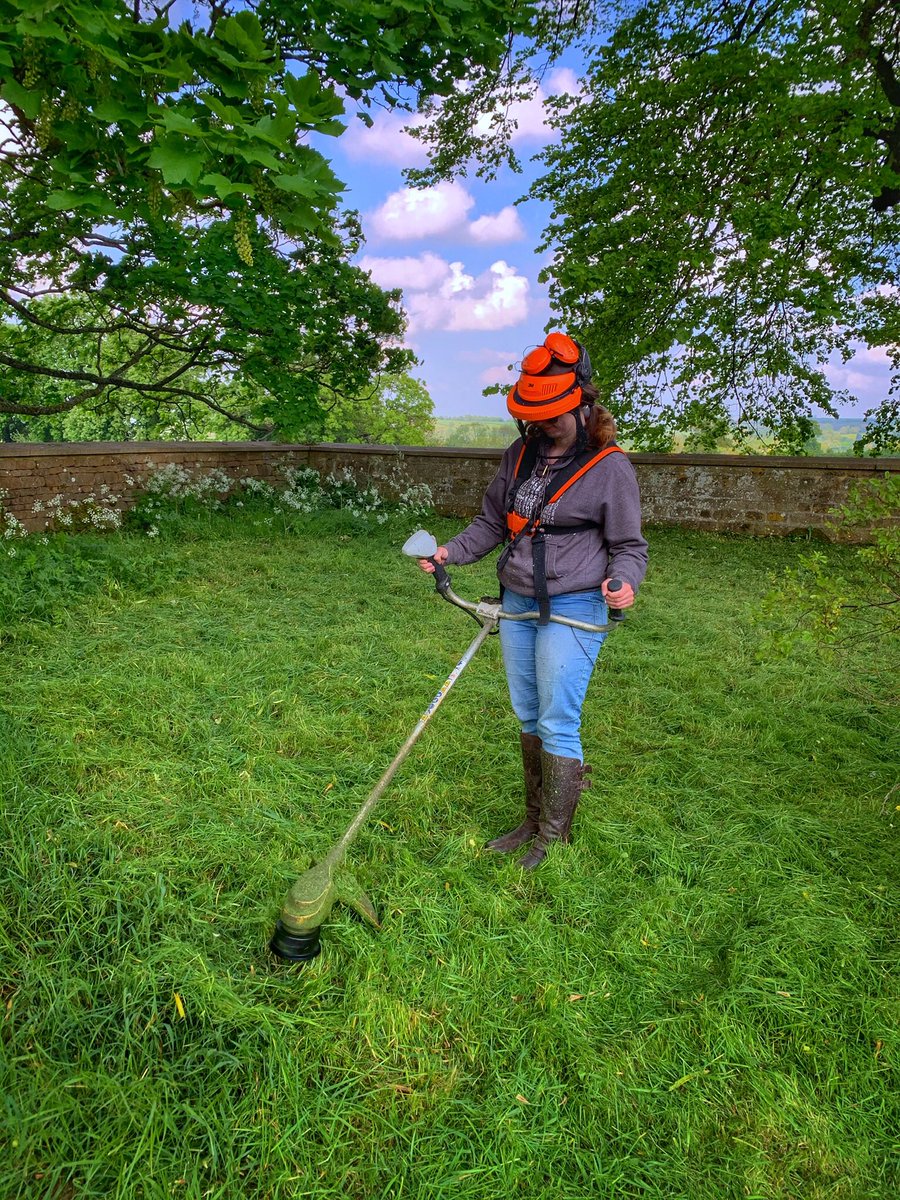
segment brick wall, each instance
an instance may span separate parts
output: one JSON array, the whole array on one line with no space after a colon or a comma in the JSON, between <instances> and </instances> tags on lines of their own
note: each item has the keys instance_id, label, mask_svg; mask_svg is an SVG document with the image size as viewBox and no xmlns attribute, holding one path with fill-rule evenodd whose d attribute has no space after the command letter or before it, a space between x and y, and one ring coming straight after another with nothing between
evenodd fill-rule
<instances>
[{"instance_id":1,"label":"brick wall","mask_svg":"<svg viewBox=\"0 0 900 1200\"><path fill-rule=\"evenodd\" d=\"M360 482L371 480L388 492L403 484L423 482L431 486L437 510L443 513L468 517L478 510L481 495L494 474L502 451L480 449L238 443L133 443L31 444L0 445L0 490L6 491L5 507L32 529L42 527L43 519L34 513L35 502L45 505L53 496L79 500L106 484L126 505L135 487L126 482L168 462L194 469L222 468L236 478L253 477L276 482L280 465L309 465L324 473L347 467ZM630 457L637 471L646 523L760 535L812 530L822 534L829 510L843 501L851 484L900 470L900 459L804 458L754 456L634 454Z\"/></svg>"}]
</instances>

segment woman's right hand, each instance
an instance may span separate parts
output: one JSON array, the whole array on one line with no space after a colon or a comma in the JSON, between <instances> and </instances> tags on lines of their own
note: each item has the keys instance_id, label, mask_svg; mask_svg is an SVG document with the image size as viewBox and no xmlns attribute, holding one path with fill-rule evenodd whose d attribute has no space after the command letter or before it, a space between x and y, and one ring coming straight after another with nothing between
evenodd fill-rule
<instances>
[{"instance_id":1,"label":"woman's right hand","mask_svg":"<svg viewBox=\"0 0 900 1200\"><path fill-rule=\"evenodd\" d=\"M439 546L433 556L434 560L440 564L445 563L450 553L445 546ZM419 568L428 573L434 573L434 564L428 558L420 558L417 561Z\"/></svg>"}]
</instances>

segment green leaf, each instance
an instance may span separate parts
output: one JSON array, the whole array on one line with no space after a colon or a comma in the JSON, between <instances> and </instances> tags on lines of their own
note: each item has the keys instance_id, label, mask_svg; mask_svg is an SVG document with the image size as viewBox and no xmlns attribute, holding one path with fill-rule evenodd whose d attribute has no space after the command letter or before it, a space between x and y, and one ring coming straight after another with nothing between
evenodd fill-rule
<instances>
[{"instance_id":1,"label":"green leaf","mask_svg":"<svg viewBox=\"0 0 900 1200\"><path fill-rule=\"evenodd\" d=\"M24 17L19 20L16 25L17 32L29 37L51 39L63 42L66 40L66 32L61 25L54 21L41 16L42 17Z\"/></svg>"},{"instance_id":2,"label":"green leaf","mask_svg":"<svg viewBox=\"0 0 900 1200\"><path fill-rule=\"evenodd\" d=\"M302 76L297 76L287 73L284 78L284 90L292 105L299 110L307 111L313 98L318 92L320 88L319 78L311 71Z\"/></svg>"},{"instance_id":3,"label":"green leaf","mask_svg":"<svg viewBox=\"0 0 900 1200\"><path fill-rule=\"evenodd\" d=\"M346 186L332 172L326 160L316 152L303 148L307 151L303 156L305 166L293 173L285 173L276 177L273 183L282 190L310 197L319 197L344 191Z\"/></svg>"},{"instance_id":4,"label":"green leaf","mask_svg":"<svg viewBox=\"0 0 900 1200\"><path fill-rule=\"evenodd\" d=\"M315 131L321 135L330 136L339 136L346 130L347 126L345 122L334 120L330 120L322 123L317 123Z\"/></svg>"},{"instance_id":5,"label":"green leaf","mask_svg":"<svg viewBox=\"0 0 900 1200\"><path fill-rule=\"evenodd\" d=\"M252 64L248 63L244 60L236 57L219 42L213 39L206 39L204 47L209 55L214 57L222 64L234 70L241 70ZM212 69L207 65L206 71L212 78Z\"/></svg>"},{"instance_id":6,"label":"green leaf","mask_svg":"<svg viewBox=\"0 0 900 1200\"><path fill-rule=\"evenodd\" d=\"M33 120L37 118L43 97L42 91L36 90L27 90L14 80L8 80L0 90L0 98L13 107L20 110L28 119Z\"/></svg>"},{"instance_id":7,"label":"green leaf","mask_svg":"<svg viewBox=\"0 0 900 1200\"><path fill-rule=\"evenodd\" d=\"M129 107L117 99L105 99L94 105L92 110L95 116L103 122L119 124L126 122L134 125L142 124L146 118L146 110Z\"/></svg>"},{"instance_id":8,"label":"green leaf","mask_svg":"<svg viewBox=\"0 0 900 1200\"><path fill-rule=\"evenodd\" d=\"M207 108L225 123L235 127L240 127L246 125L240 109L235 106L225 104L206 92L200 97Z\"/></svg>"},{"instance_id":9,"label":"green leaf","mask_svg":"<svg viewBox=\"0 0 900 1200\"><path fill-rule=\"evenodd\" d=\"M186 83L190 82L194 76L194 68L187 57L180 56L172 58L162 59L153 65L149 73L155 76L157 75L165 79Z\"/></svg>"},{"instance_id":10,"label":"green leaf","mask_svg":"<svg viewBox=\"0 0 900 1200\"><path fill-rule=\"evenodd\" d=\"M313 123L343 114L344 110L343 102L331 87L323 89L317 75L311 71L299 77L288 74L284 76L284 86L286 95L302 120Z\"/></svg>"},{"instance_id":11,"label":"green leaf","mask_svg":"<svg viewBox=\"0 0 900 1200\"><path fill-rule=\"evenodd\" d=\"M268 54L269 50L258 18L253 12L243 11L231 17L220 19L215 26L214 37L224 42L250 59L256 61Z\"/></svg>"},{"instance_id":12,"label":"green leaf","mask_svg":"<svg viewBox=\"0 0 900 1200\"><path fill-rule=\"evenodd\" d=\"M224 65L208 59L204 66L204 72L209 82L218 88L221 93L228 97L240 100L246 100L249 94L248 83L233 71L225 69Z\"/></svg>"},{"instance_id":13,"label":"green leaf","mask_svg":"<svg viewBox=\"0 0 900 1200\"><path fill-rule=\"evenodd\" d=\"M296 127L296 120L294 115L288 111L275 117L268 116L261 119L252 127L254 135L284 153L291 147Z\"/></svg>"},{"instance_id":14,"label":"green leaf","mask_svg":"<svg viewBox=\"0 0 900 1200\"><path fill-rule=\"evenodd\" d=\"M219 199L224 200L235 194L243 194L253 197L256 193L255 187L250 184L233 182L223 175L216 173L211 173L202 176L199 182L208 187L212 187Z\"/></svg>"},{"instance_id":15,"label":"green leaf","mask_svg":"<svg viewBox=\"0 0 900 1200\"><path fill-rule=\"evenodd\" d=\"M48 194L46 201L47 207L54 211L62 211L84 209L90 210L99 215L110 215L117 210L109 199L97 191L87 191L81 192L58 190Z\"/></svg>"},{"instance_id":16,"label":"green leaf","mask_svg":"<svg viewBox=\"0 0 900 1200\"><path fill-rule=\"evenodd\" d=\"M206 136L206 130L177 110L167 109L163 111L162 122L168 132L181 133L188 137L201 138Z\"/></svg>"},{"instance_id":17,"label":"green leaf","mask_svg":"<svg viewBox=\"0 0 900 1200\"><path fill-rule=\"evenodd\" d=\"M453 28L451 23L435 9L433 5L429 5L428 11L441 33L448 38L453 36Z\"/></svg>"},{"instance_id":18,"label":"green leaf","mask_svg":"<svg viewBox=\"0 0 900 1200\"><path fill-rule=\"evenodd\" d=\"M295 234L316 231L321 231L322 222L320 217L312 207L301 202L292 206L290 210L280 214L281 222L288 233Z\"/></svg>"},{"instance_id":19,"label":"green leaf","mask_svg":"<svg viewBox=\"0 0 900 1200\"><path fill-rule=\"evenodd\" d=\"M286 164L265 148L251 144L237 144L232 149L232 154L244 162L253 163L263 166L275 171L282 171Z\"/></svg>"},{"instance_id":20,"label":"green leaf","mask_svg":"<svg viewBox=\"0 0 900 1200\"><path fill-rule=\"evenodd\" d=\"M72 4L69 8L70 18L86 32L92 35L109 34L116 34L117 30L111 19L111 15L98 10L90 5L84 5Z\"/></svg>"},{"instance_id":21,"label":"green leaf","mask_svg":"<svg viewBox=\"0 0 900 1200\"><path fill-rule=\"evenodd\" d=\"M185 184L192 186L197 183L207 158L179 139L168 138L156 144L147 161L149 166L160 170L166 183L170 185Z\"/></svg>"},{"instance_id":22,"label":"green leaf","mask_svg":"<svg viewBox=\"0 0 900 1200\"><path fill-rule=\"evenodd\" d=\"M291 175L280 175L275 177L274 182L275 186L284 191L294 193L312 198L318 197L324 191L319 184L302 172Z\"/></svg>"}]
</instances>

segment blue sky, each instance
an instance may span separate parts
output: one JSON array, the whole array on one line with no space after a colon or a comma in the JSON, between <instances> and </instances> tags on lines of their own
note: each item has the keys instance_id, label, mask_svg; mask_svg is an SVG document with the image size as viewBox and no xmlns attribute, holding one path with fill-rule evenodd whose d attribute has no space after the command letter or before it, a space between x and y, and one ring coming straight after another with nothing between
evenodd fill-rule
<instances>
[{"instance_id":1,"label":"blue sky","mask_svg":"<svg viewBox=\"0 0 900 1200\"><path fill-rule=\"evenodd\" d=\"M421 362L413 373L427 385L438 416L485 415L507 417L503 396L482 397L486 384L511 381L506 364L520 360L526 347L540 342L551 315L546 287L536 280L546 256L537 252L550 207L534 200L515 205L539 167L529 161L553 135L543 120L543 92L517 107L516 148L526 170L523 176L505 170L489 184L473 177L418 191L404 185L403 167L425 165L423 146L403 132L408 116L380 112L370 130L348 112L348 129L340 138L316 140L347 186L343 203L361 213L366 245L358 260L383 287L402 287L409 324L407 341ZM842 416L857 416L884 398L889 374L887 355L862 348L849 364L832 363L827 372L833 385L851 391L857 401L841 409ZM548 91L577 91L575 74L563 66L544 81Z\"/></svg>"},{"instance_id":2,"label":"blue sky","mask_svg":"<svg viewBox=\"0 0 900 1200\"><path fill-rule=\"evenodd\" d=\"M482 397L482 389L490 383L511 381L506 364L520 360L526 347L540 342L551 316L545 287L536 279L546 256L536 251L549 216L548 205L531 201L515 206L537 169L529 160L549 139L540 93L534 100L517 106L515 146L526 170L522 176L506 169L491 183L471 177L419 191L405 186L403 168L426 164L422 145L402 131L410 117L379 112L371 130L351 116L346 134L335 140L315 142L332 160L337 174L347 185L343 203L360 211L367 243L358 260L383 287L402 287L409 324L407 341L421 362L413 373L427 384L438 416L485 415L508 416L502 396ZM557 90L573 89L576 81L570 70L552 72L546 83Z\"/></svg>"}]
</instances>

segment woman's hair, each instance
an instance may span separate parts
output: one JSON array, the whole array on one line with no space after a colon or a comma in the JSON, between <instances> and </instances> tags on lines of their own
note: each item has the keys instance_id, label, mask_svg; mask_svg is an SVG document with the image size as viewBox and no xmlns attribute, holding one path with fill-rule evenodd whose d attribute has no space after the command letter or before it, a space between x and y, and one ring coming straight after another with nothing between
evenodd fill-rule
<instances>
[{"instance_id":1,"label":"woman's hair","mask_svg":"<svg viewBox=\"0 0 900 1200\"><path fill-rule=\"evenodd\" d=\"M614 418L610 411L599 403L599 391L592 383L588 382L582 385L582 402L587 405L587 414L584 420L585 430L588 446L602 450L616 440L616 427ZM526 427L526 436L540 435L541 431L537 425L529 423Z\"/></svg>"},{"instance_id":2,"label":"woman's hair","mask_svg":"<svg viewBox=\"0 0 900 1200\"><path fill-rule=\"evenodd\" d=\"M614 418L610 411L599 403L599 391L592 383L588 382L582 385L582 397L591 404L585 422L588 444L601 450L616 440L616 427Z\"/></svg>"}]
</instances>

